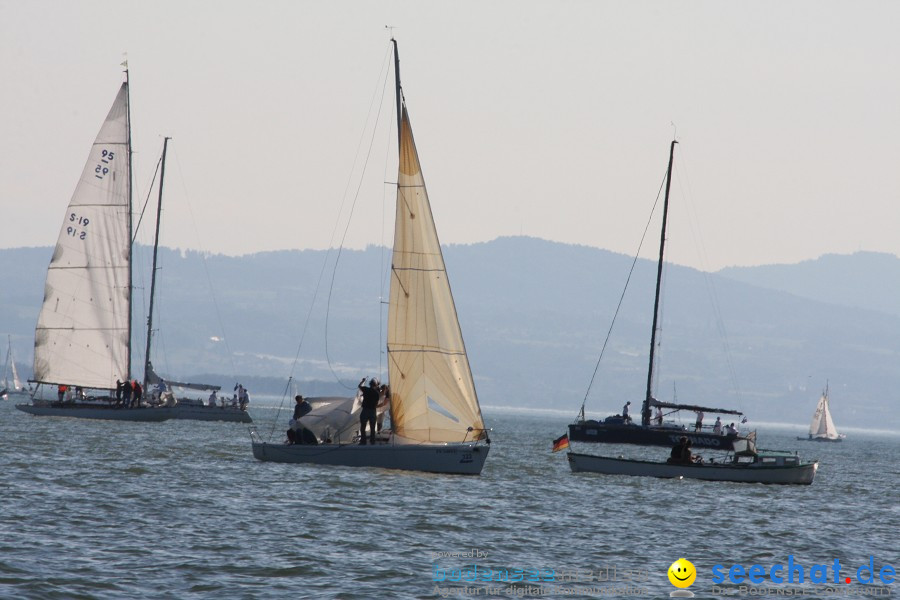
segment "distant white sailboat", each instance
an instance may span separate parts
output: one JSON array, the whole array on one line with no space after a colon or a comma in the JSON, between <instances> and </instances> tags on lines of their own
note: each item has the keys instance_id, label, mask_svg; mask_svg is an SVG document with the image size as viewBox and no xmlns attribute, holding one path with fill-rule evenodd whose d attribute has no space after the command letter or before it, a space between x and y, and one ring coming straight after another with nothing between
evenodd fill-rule
<instances>
[{"instance_id":1,"label":"distant white sailboat","mask_svg":"<svg viewBox=\"0 0 900 600\"><path fill-rule=\"evenodd\" d=\"M48 399L33 396L31 404L17 404L16 408L34 415L141 421L160 421L168 418L165 412L149 408L114 408L111 391L116 389L117 380L129 381L131 370L131 345L132 287L131 283L132 233L131 209L132 201L129 88L127 75L91 148L88 159L68 206L47 274L43 303L35 330L34 381L39 386L57 386Z\"/></svg>"},{"instance_id":2,"label":"distant white sailboat","mask_svg":"<svg viewBox=\"0 0 900 600\"><path fill-rule=\"evenodd\" d=\"M481 413L423 177L400 81L397 42L393 39L399 142L399 159L395 229L389 302L387 348L391 396L390 415L392 430L383 442L373 445L342 444L334 434L325 439L319 432L317 445L266 443L253 431L253 456L264 461L369 467L463 474L480 474L486 459L490 443ZM338 422L329 422L319 410L309 428L320 427L323 422L336 434L342 429ZM335 401L332 405L351 421L356 417L352 403Z\"/></svg>"},{"instance_id":3,"label":"distant white sailboat","mask_svg":"<svg viewBox=\"0 0 900 600\"><path fill-rule=\"evenodd\" d=\"M23 386L17 371L11 343L11 337L8 335L8 349L5 363L3 384L0 388L0 399L19 398L23 399L30 397L30 391ZM12 378L10 382L10 374Z\"/></svg>"},{"instance_id":4,"label":"distant white sailboat","mask_svg":"<svg viewBox=\"0 0 900 600\"><path fill-rule=\"evenodd\" d=\"M816 409L809 430L808 438L798 437L798 440L833 442L841 442L846 436L837 432L833 422L829 406L828 387L826 386L817 404Z\"/></svg>"}]
</instances>

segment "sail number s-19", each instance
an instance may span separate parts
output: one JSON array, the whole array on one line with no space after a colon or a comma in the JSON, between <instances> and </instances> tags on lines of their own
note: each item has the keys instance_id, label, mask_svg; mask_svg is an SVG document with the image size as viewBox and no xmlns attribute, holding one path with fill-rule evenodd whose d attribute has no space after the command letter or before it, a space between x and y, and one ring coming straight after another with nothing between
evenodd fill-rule
<instances>
[{"instance_id":1,"label":"sail number s-19","mask_svg":"<svg viewBox=\"0 0 900 600\"><path fill-rule=\"evenodd\" d=\"M110 166L115 157L115 153L104 149L101 153L101 157L100 161L95 168L95 177L103 180L110 170Z\"/></svg>"},{"instance_id":2,"label":"sail number s-19","mask_svg":"<svg viewBox=\"0 0 900 600\"><path fill-rule=\"evenodd\" d=\"M90 221L87 217L78 216L76 213L70 213L68 222L76 224L67 226L66 231L67 235L85 241L87 232L84 228L85 228L89 225Z\"/></svg>"}]
</instances>

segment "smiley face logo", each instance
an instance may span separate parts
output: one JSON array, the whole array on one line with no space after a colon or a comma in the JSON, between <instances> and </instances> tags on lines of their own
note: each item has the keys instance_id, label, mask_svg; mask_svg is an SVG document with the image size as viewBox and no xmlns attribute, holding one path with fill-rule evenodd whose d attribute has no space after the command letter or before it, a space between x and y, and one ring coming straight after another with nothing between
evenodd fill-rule
<instances>
[{"instance_id":1,"label":"smiley face logo","mask_svg":"<svg viewBox=\"0 0 900 600\"><path fill-rule=\"evenodd\" d=\"M669 567L667 574L670 581L675 587L682 588L686 588L693 584L696 578L697 572L693 564L684 558L680 558Z\"/></svg>"}]
</instances>

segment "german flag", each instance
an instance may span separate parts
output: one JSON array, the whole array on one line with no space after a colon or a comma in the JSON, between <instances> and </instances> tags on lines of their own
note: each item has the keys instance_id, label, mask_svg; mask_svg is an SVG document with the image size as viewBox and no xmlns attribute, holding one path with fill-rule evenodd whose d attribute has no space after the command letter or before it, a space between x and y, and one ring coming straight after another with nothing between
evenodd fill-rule
<instances>
[{"instance_id":1,"label":"german flag","mask_svg":"<svg viewBox=\"0 0 900 600\"><path fill-rule=\"evenodd\" d=\"M568 434L564 434L553 441L552 452L556 452L567 449L569 446Z\"/></svg>"}]
</instances>

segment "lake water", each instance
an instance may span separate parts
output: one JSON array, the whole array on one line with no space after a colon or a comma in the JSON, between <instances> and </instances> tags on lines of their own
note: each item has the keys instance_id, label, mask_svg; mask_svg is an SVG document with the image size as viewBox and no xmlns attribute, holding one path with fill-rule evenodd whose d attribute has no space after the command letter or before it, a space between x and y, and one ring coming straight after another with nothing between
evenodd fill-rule
<instances>
[{"instance_id":1,"label":"lake water","mask_svg":"<svg viewBox=\"0 0 900 600\"><path fill-rule=\"evenodd\" d=\"M474 477L261 463L252 458L247 425L182 421L136 424L29 416L0 401L0 490L0 598L306 598L567 597L571 598L666 597L674 590L666 574L671 563L683 556L695 565L698 577L690 589L699 598L740 597L776 588L819 597L864 598L876 588L897 594L898 584L861 586L856 571L872 557L876 572L888 565L900 569L900 436L854 432L844 444L818 444L795 441L800 430L759 429L760 447L800 450L802 458L819 458L822 466L812 486L771 486L570 474L564 453L550 453L551 440L565 432L567 417L515 414L495 409L484 410L494 441L482 476ZM713 584L714 567L761 565L766 572L790 559L805 569L805 583L766 583L743 590L735 583ZM265 438L278 414L275 438L280 440L289 415L275 410L278 400L254 400L251 413ZM814 565L826 565L830 588L809 581ZM831 584L835 559L852 583ZM464 584L474 575L494 579L491 583ZM527 581L551 577L540 586Z\"/></svg>"}]
</instances>

